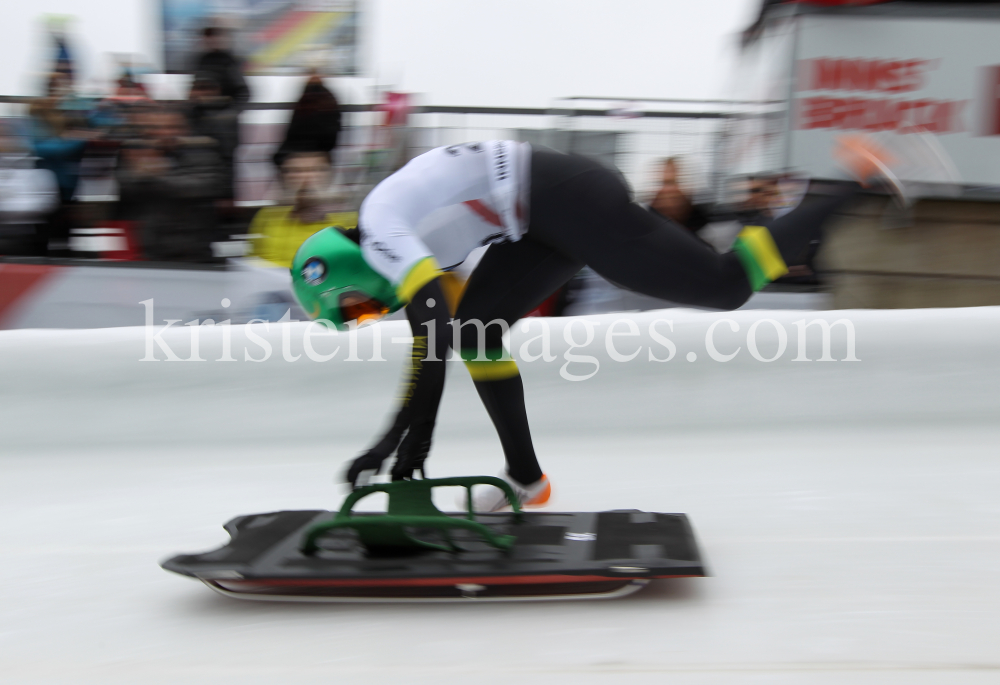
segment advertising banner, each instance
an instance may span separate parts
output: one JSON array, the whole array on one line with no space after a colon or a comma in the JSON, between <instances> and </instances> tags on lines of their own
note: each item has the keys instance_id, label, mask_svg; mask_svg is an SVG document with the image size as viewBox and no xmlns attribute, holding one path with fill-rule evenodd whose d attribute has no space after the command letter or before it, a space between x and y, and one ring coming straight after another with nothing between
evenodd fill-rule
<instances>
[{"instance_id":1,"label":"advertising banner","mask_svg":"<svg viewBox=\"0 0 1000 685\"><path fill-rule=\"evenodd\" d=\"M845 132L858 131L887 136L931 135L951 157L965 186L1000 186L1000 21L993 19L945 19L939 18L801 16L792 93L792 121L788 165L818 177L839 176L829 154L835 137Z\"/></svg>"},{"instance_id":2,"label":"advertising banner","mask_svg":"<svg viewBox=\"0 0 1000 685\"><path fill-rule=\"evenodd\" d=\"M358 71L357 0L161 0L165 68L170 73L188 72L194 57L202 50L200 36L203 28L210 25L226 27L229 31L233 51L246 60L246 74L296 74L313 67L324 76L356 75Z\"/></svg>"}]
</instances>

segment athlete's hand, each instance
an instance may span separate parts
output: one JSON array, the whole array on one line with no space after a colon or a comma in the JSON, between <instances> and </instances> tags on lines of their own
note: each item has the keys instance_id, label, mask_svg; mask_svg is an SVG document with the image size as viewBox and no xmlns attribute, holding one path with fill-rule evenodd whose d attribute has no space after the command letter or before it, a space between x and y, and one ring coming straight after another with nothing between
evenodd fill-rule
<instances>
[{"instance_id":1,"label":"athlete's hand","mask_svg":"<svg viewBox=\"0 0 1000 685\"><path fill-rule=\"evenodd\" d=\"M420 471L421 479L426 477L424 464L430 449L433 423L423 423L416 426L411 426L399 448L394 465L391 471L391 476L393 481L413 479L416 471Z\"/></svg>"},{"instance_id":2,"label":"athlete's hand","mask_svg":"<svg viewBox=\"0 0 1000 685\"><path fill-rule=\"evenodd\" d=\"M345 475L345 480L355 489L369 484L373 476L379 473L383 463L391 452L387 453L377 446L359 456L350 464Z\"/></svg>"},{"instance_id":3,"label":"athlete's hand","mask_svg":"<svg viewBox=\"0 0 1000 685\"><path fill-rule=\"evenodd\" d=\"M344 480L355 489L369 484L372 477L380 472L383 462L395 452L408 428L410 420L408 411L405 407L400 409L388 431L381 437L377 443L359 456L351 463L344 475Z\"/></svg>"}]
</instances>

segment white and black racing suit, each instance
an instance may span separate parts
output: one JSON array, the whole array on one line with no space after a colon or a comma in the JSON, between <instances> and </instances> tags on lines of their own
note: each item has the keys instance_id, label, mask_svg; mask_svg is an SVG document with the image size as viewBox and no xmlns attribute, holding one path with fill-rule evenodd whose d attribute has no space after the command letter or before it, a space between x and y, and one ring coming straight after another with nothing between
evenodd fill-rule
<instances>
[{"instance_id":1,"label":"white and black racing suit","mask_svg":"<svg viewBox=\"0 0 1000 685\"><path fill-rule=\"evenodd\" d=\"M752 268L742 253L718 253L683 228L634 204L620 175L590 160L508 141L488 141L436 149L421 155L377 186L363 203L359 219L363 254L372 267L392 282L405 306L414 336L413 356L395 422L380 442L352 463L347 480L356 483L362 471L376 468L398 448L393 478L406 478L423 468L443 387L445 360L457 327L457 345L501 439L510 476L525 486L538 480L542 473L534 453L523 402L523 388L516 364L502 348L502 330L536 307L586 265L608 280L628 289L681 304L735 310L752 295ZM859 190L857 184L848 184L823 197L815 197L763 228L771 261L792 262L819 238L824 221ZM442 288L441 269L457 266L475 247L491 244L469 277L453 319Z\"/></svg>"},{"instance_id":2,"label":"white and black racing suit","mask_svg":"<svg viewBox=\"0 0 1000 685\"><path fill-rule=\"evenodd\" d=\"M419 266L425 259L433 263L433 269L446 270L459 266L475 248L493 243L519 240L526 230L531 150L527 143L493 140L437 148L417 157L376 186L362 203L359 216L362 252L367 262L396 287L403 301L408 302L430 272L431 264Z\"/></svg>"}]
</instances>

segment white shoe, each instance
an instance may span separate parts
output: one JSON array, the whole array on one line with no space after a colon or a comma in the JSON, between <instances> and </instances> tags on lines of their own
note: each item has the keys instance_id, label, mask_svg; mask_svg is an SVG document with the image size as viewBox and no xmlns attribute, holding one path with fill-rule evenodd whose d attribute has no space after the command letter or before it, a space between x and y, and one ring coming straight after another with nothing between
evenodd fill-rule
<instances>
[{"instance_id":1,"label":"white shoe","mask_svg":"<svg viewBox=\"0 0 1000 685\"><path fill-rule=\"evenodd\" d=\"M543 475L538 481L526 486L519 483L504 472L498 475L503 480L509 483L522 507L544 506L551 496L551 486L547 476ZM475 512L486 513L500 511L510 507L505 492L498 488L490 485L478 485L473 487L473 508ZM459 501L461 509L467 509L467 501L464 492Z\"/></svg>"},{"instance_id":2,"label":"white shoe","mask_svg":"<svg viewBox=\"0 0 1000 685\"><path fill-rule=\"evenodd\" d=\"M891 137L886 147L901 160L898 176L903 179L911 196L917 198L933 195L937 197L956 196L961 193L962 178L951 158L942 146L937 137L926 131Z\"/></svg>"},{"instance_id":3,"label":"white shoe","mask_svg":"<svg viewBox=\"0 0 1000 685\"><path fill-rule=\"evenodd\" d=\"M884 145L876 141L870 134L845 134L836 137L833 156L837 163L851 175L857 182L866 187L877 181L884 183L900 207L905 208L913 204L907 189L894 170L899 166L899 158L888 151Z\"/></svg>"},{"instance_id":4,"label":"white shoe","mask_svg":"<svg viewBox=\"0 0 1000 685\"><path fill-rule=\"evenodd\" d=\"M912 206L917 199L928 196L953 196L959 194L961 186L961 178L954 163L936 138L931 134L925 131L911 133L904 136L880 137L864 134L852 134L840 136L837 140L834 155L839 164L864 185L879 179L893 195L898 206L904 210Z\"/></svg>"}]
</instances>

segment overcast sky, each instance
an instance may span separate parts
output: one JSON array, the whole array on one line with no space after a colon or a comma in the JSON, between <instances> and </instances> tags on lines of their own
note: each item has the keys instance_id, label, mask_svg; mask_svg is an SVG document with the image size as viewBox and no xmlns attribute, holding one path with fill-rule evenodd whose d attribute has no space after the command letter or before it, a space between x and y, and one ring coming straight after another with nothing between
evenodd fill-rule
<instances>
[{"instance_id":1,"label":"overcast sky","mask_svg":"<svg viewBox=\"0 0 1000 685\"><path fill-rule=\"evenodd\" d=\"M618 96L640 98L708 98L722 94L737 32L751 22L760 0L425 0L380 0L371 19L375 27L372 52L380 80L401 82L407 90L426 93L434 104L545 106L555 97L579 95Z\"/></svg>"},{"instance_id":2,"label":"overcast sky","mask_svg":"<svg viewBox=\"0 0 1000 685\"><path fill-rule=\"evenodd\" d=\"M546 107L556 97L591 95L640 98L705 98L723 96L736 33L752 20L760 0L365 0L363 61L378 82L421 94L427 104ZM159 0L4 0L4 20L0 26L0 94L33 94L46 43L39 18L50 13L75 16L74 41L84 74L99 81L111 77L109 52L137 53L156 63L159 59Z\"/></svg>"}]
</instances>

